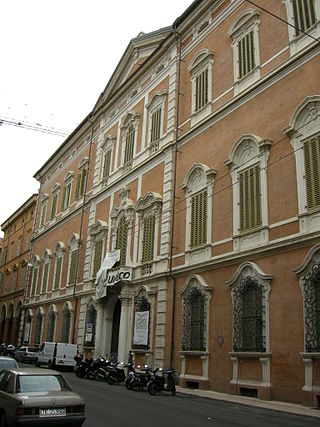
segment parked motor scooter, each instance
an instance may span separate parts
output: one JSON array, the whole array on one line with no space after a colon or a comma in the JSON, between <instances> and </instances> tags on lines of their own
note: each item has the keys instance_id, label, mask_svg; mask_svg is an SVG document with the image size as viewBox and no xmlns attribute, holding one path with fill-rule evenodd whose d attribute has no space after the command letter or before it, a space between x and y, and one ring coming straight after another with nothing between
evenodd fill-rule
<instances>
[{"instance_id":1,"label":"parked motor scooter","mask_svg":"<svg viewBox=\"0 0 320 427\"><path fill-rule=\"evenodd\" d=\"M106 381L108 367L112 364L112 362L102 357L103 358L99 358L97 363L96 364L96 368L94 372L95 378L98 381Z\"/></svg>"},{"instance_id":2,"label":"parked motor scooter","mask_svg":"<svg viewBox=\"0 0 320 427\"><path fill-rule=\"evenodd\" d=\"M124 368L128 366L122 363L124 362L119 362L121 363L110 364L107 368L106 367L107 371L106 381L111 385L118 383L124 382L126 377L124 369Z\"/></svg>"},{"instance_id":3,"label":"parked motor scooter","mask_svg":"<svg viewBox=\"0 0 320 427\"><path fill-rule=\"evenodd\" d=\"M4 356L5 354L6 356L14 358L16 349L15 350L15 346L11 344L9 344L6 348L4 352Z\"/></svg>"},{"instance_id":4,"label":"parked motor scooter","mask_svg":"<svg viewBox=\"0 0 320 427\"><path fill-rule=\"evenodd\" d=\"M163 391L171 392L174 396L176 393L176 373L174 369L169 369L163 370L160 368L153 371L150 379L147 385L147 389L150 395L158 394Z\"/></svg>"},{"instance_id":5,"label":"parked motor scooter","mask_svg":"<svg viewBox=\"0 0 320 427\"><path fill-rule=\"evenodd\" d=\"M134 370L133 371L130 376L130 382L129 380L127 385L126 383L127 388L132 390L134 391L138 391L143 390L144 387L146 387L150 380L153 372L151 368L146 365L145 366L142 370L140 366L136 366L139 370L138 371Z\"/></svg>"}]
</instances>

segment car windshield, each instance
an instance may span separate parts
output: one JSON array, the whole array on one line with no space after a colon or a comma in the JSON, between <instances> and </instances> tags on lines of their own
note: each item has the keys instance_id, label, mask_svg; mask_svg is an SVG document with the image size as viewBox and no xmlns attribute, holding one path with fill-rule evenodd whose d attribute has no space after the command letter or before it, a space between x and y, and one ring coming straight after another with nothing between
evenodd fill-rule
<instances>
[{"instance_id":1,"label":"car windshield","mask_svg":"<svg viewBox=\"0 0 320 427\"><path fill-rule=\"evenodd\" d=\"M13 360L7 359L9 360L0 359L0 370L5 369L15 368L17 367L17 363Z\"/></svg>"},{"instance_id":2,"label":"car windshield","mask_svg":"<svg viewBox=\"0 0 320 427\"><path fill-rule=\"evenodd\" d=\"M71 391L70 387L63 377L59 375L19 375L17 382L17 393L41 392L58 391Z\"/></svg>"}]
</instances>

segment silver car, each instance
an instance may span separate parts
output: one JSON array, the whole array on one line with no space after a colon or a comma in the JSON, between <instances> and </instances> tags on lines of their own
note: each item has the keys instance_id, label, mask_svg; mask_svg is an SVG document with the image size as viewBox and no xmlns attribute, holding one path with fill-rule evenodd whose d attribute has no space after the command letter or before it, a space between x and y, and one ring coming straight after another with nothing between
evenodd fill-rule
<instances>
[{"instance_id":1,"label":"silver car","mask_svg":"<svg viewBox=\"0 0 320 427\"><path fill-rule=\"evenodd\" d=\"M0 357L0 372L2 369L13 368L17 368L19 367L17 362L13 359L11 357L1 356Z\"/></svg>"},{"instance_id":2,"label":"silver car","mask_svg":"<svg viewBox=\"0 0 320 427\"><path fill-rule=\"evenodd\" d=\"M28 362L35 363L37 359L37 349L32 347L24 346L23 346L16 350L15 355L15 359L18 361L24 362Z\"/></svg>"},{"instance_id":3,"label":"silver car","mask_svg":"<svg viewBox=\"0 0 320 427\"><path fill-rule=\"evenodd\" d=\"M85 419L85 409L84 400L77 393L73 392L70 386L61 373L51 370L46 370L35 368L29 368L25 369L5 369L0 372L0 426L58 426L81 426Z\"/></svg>"}]
</instances>

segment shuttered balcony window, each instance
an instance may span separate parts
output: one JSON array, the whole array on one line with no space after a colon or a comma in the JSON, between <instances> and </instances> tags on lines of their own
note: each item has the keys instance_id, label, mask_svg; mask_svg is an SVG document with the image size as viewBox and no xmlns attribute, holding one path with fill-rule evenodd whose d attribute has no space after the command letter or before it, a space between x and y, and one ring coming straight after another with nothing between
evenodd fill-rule
<instances>
[{"instance_id":1,"label":"shuttered balcony window","mask_svg":"<svg viewBox=\"0 0 320 427\"><path fill-rule=\"evenodd\" d=\"M259 164L257 164L239 173L239 188L240 194L239 198L240 222L240 232L246 232L254 229L262 225L261 204L261 187L260 168Z\"/></svg>"},{"instance_id":2,"label":"shuttered balcony window","mask_svg":"<svg viewBox=\"0 0 320 427\"><path fill-rule=\"evenodd\" d=\"M155 223L155 216L153 215L144 219L143 226L143 237L142 258L142 263L150 262L153 260L154 254L154 245Z\"/></svg>"},{"instance_id":3,"label":"shuttered balcony window","mask_svg":"<svg viewBox=\"0 0 320 427\"><path fill-rule=\"evenodd\" d=\"M116 248L114 249L120 249L120 266L122 267L126 265L127 242L128 230L128 226L127 222L124 217L122 217L119 223L117 230L116 244Z\"/></svg>"},{"instance_id":4,"label":"shuttered balcony window","mask_svg":"<svg viewBox=\"0 0 320 427\"><path fill-rule=\"evenodd\" d=\"M320 133L304 143L304 149L305 171L306 186L307 200L307 209L310 210L316 209L320 207Z\"/></svg>"},{"instance_id":5,"label":"shuttered balcony window","mask_svg":"<svg viewBox=\"0 0 320 427\"><path fill-rule=\"evenodd\" d=\"M124 164L127 168L132 166L132 162L134 150L135 128L131 125L130 125L126 135L125 146L124 160Z\"/></svg>"},{"instance_id":6,"label":"shuttered balcony window","mask_svg":"<svg viewBox=\"0 0 320 427\"><path fill-rule=\"evenodd\" d=\"M294 23L295 25L296 36L300 36L301 32L305 32L309 29L316 23L316 19L315 10L314 0L293 0Z\"/></svg>"},{"instance_id":7,"label":"shuttered balcony window","mask_svg":"<svg viewBox=\"0 0 320 427\"><path fill-rule=\"evenodd\" d=\"M195 80L195 112L196 112L205 106L208 102L208 69L206 69L199 74L198 74Z\"/></svg>"},{"instance_id":8,"label":"shuttered balcony window","mask_svg":"<svg viewBox=\"0 0 320 427\"><path fill-rule=\"evenodd\" d=\"M190 246L191 248L195 248L207 243L207 189L192 196L191 205L191 223Z\"/></svg>"},{"instance_id":9,"label":"shuttered balcony window","mask_svg":"<svg viewBox=\"0 0 320 427\"><path fill-rule=\"evenodd\" d=\"M255 32L251 31L245 35L238 43L238 50L239 72L239 80L245 76L252 71L255 67L254 43L254 33Z\"/></svg>"},{"instance_id":10,"label":"shuttered balcony window","mask_svg":"<svg viewBox=\"0 0 320 427\"><path fill-rule=\"evenodd\" d=\"M93 277L95 277L101 265L102 249L103 244L102 240L97 240L95 243L94 254L93 273Z\"/></svg>"}]
</instances>

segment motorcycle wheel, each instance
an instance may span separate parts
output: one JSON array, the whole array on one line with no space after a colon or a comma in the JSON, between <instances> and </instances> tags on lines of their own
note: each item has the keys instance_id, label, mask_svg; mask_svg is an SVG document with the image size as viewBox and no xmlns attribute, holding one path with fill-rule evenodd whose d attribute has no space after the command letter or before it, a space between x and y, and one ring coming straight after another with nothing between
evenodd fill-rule
<instances>
[{"instance_id":1,"label":"motorcycle wheel","mask_svg":"<svg viewBox=\"0 0 320 427\"><path fill-rule=\"evenodd\" d=\"M149 383L147 387L147 391L148 391L150 395L155 395L157 393L157 389L154 383Z\"/></svg>"},{"instance_id":2,"label":"motorcycle wheel","mask_svg":"<svg viewBox=\"0 0 320 427\"><path fill-rule=\"evenodd\" d=\"M128 390L132 390L131 383L131 379L126 379L125 381L125 385Z\"/></svg>"},{"instance_id":3,"label":"motorcycle wheel","mask_svg":"<svg viewBox=\"0 0 320 427\"><path fill-rule=\"evenodd\" d=\"M171 391L173 396L177 395L176 394L176 389L175 385L174 385Z\"/></svg>"},{"instance_id":4,"label":"motorcycle wheel","mask_svg":"<svg viewBox=\"0 0 320 427\"><path fill-rule=\"evenodd\" d=\"M131 384L131 389L134 391L140 391L141 389L141 383L138 381L133 381Z\"/></svg>"},{"instance_id":5,"label":"motorcycle wheel","mask_svg":"<svg viewBox=\"0 0 320 427\"><path fill-rule=\"evenodd\" d=\"M109 385L114 385L115 384L115 380L111 377L107 375L106 379Z\"/></svg>"},{"instance_id":6,"label":"motorcycle wheel","mask_svg":"<svg viewBox=\"0 0 320 427\"><path fill-rule=\"evenodd\" d=\"M100 371L96 371L98 372L95 372L95 379L98 381L105 381L106 379L106 375Z\"/></svg>"},{"instance_id":7,"label":"motorcycle wheel","mask_svg":"<svg viewBox=\"0 0 320 427\"><path fill-rule=\"evenodd\" d=\"M84 378L85 374L84 372L79 369L75 369L75 371L74 371L76 375L80 378Z\"/></svg>"}]
</instances>

